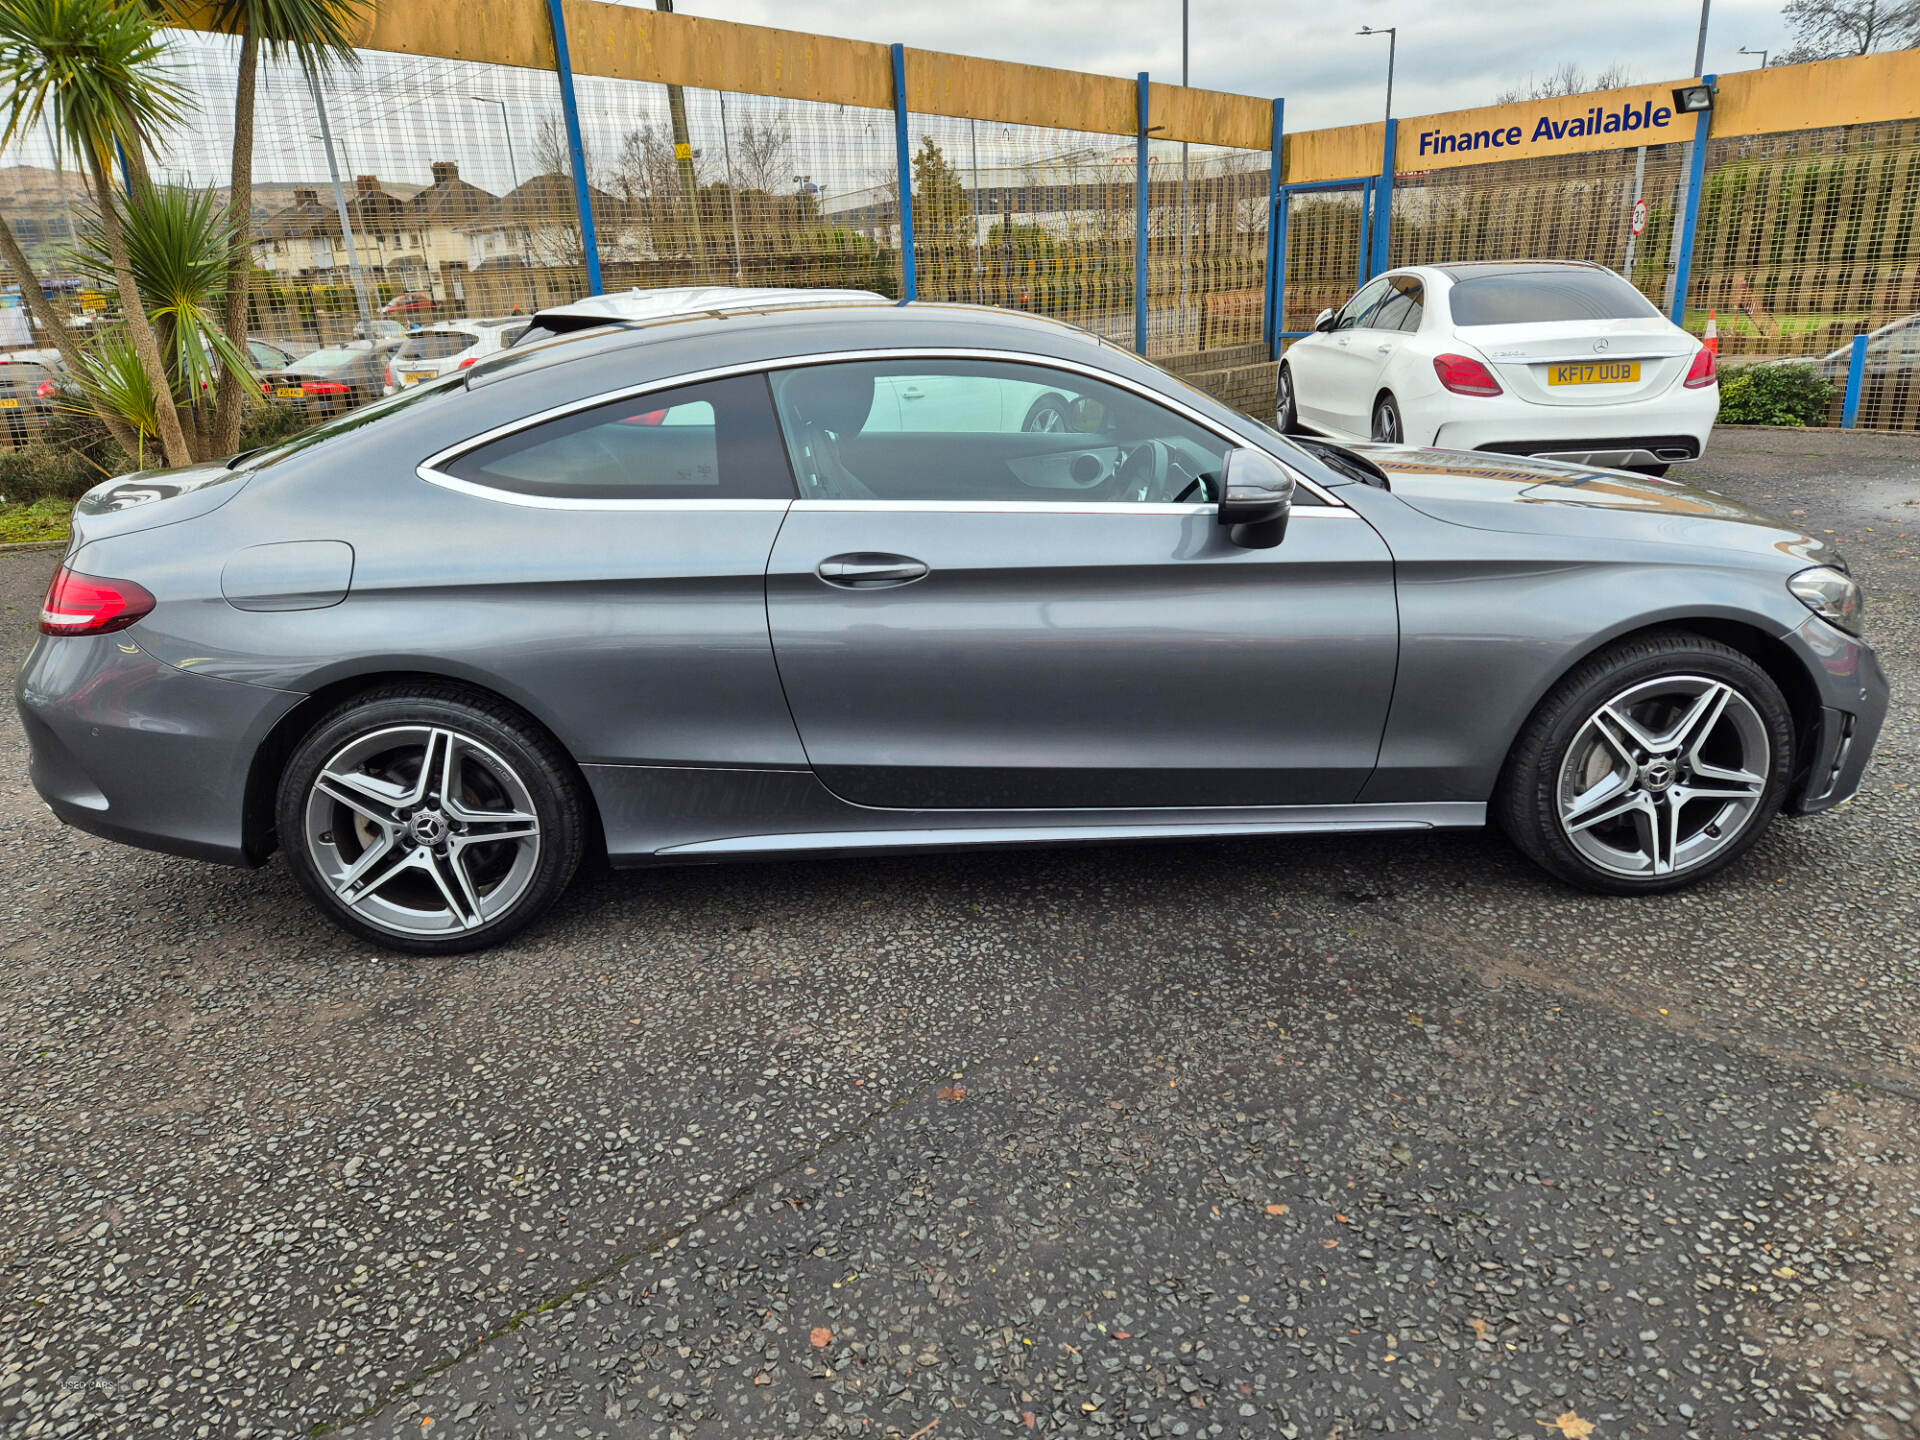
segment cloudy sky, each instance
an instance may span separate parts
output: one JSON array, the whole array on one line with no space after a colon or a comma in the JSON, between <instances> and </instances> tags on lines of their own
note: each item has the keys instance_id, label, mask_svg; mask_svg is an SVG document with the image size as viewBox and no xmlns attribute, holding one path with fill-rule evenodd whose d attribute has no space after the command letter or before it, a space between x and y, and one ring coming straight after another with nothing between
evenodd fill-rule
<instances>
[{"instance_id":1,"label":"cloudy sky","mask_svg":"<svg viewBox=\"0 0 1920 1440\"><path fill-rule=\"evenodd\" d=\"M1376 118L1382 102L1387 40L1354 35L1362 25L1399 27L1394 111L1409 116L1482 104L1521 78L1573 62L1591 73L1621 61L1639 82L1678 78L1690 74L1700 10L1687 0L1369 0L1190 0L1192 84L1242 93L1286 96L1289 129L1317 128ZM1178 79L1180 0L891 0L884 7L841 0L677 0L683 13L1118 75L1147 70L1169 81ZM1739 47L1783 49L1787 38L1778 0L1713 0L1706 69L1720 73L1758 64Z\"/></svg>"}]
</instances>

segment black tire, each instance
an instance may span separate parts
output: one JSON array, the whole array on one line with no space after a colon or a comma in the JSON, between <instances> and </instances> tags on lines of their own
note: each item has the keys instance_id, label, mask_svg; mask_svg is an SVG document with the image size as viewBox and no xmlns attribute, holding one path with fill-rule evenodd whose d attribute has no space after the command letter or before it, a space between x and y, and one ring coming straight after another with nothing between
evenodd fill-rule
<instances>
[{"instance_id":1,"label":"black tire","mask_svg":"<svg viewBox=\"0 0 1920 1440\"><path fill-rule=\"evenodd\" d=\"M1069 399L1057 392L1046 392L1036 398L1029 407L1021 426L1022 432L1067 432L1073 428Z\"/></svg>"},{"instance_id":2,"label":"black tire","mask_svg":"<svg viewBox=\"0 0 1920 1440\"><path fill-rule=\"evenodd\" d=\"M1376 401L1373 408L1370 433L1372 439L1379 443L1404 444L1405 428L1395 397L1388 391L1382 394Z\"/></svg>"},{"instance_id":3,"label":"black tire","mask_svg":"<svg viewBox=\"0 0 1920 1440\"><path fill-rule=\"evenodd\" d=\"M589 799L576 767L555 741L521 712L502 701L449 682L423 681L379 687L346 701L319 720L295 750L283 770L276 793L276 822L280 844L294 875L322 913L353 935L385 947L417 954L460 954L494 946L531 924L556 901L576 873L593 826ZM342 900L323 874L314 852L332 839L332 826L321 832L319 842L309 839L310 800L323 766L373 734L419 726L451 732L489 760L502 762L524 793L537 820L537 841L529 843L532 853L512 880L518 893L497 913L442 933L409 932L373 922ZM417 837L388 842L392 854L413 845ZM488 855L484 848L468 852L482 860Z\"/></svg>"},{"instance_id":4,"label":"black tire","mask_svg":"<svg viewBox=\"0 0 1920 1440\"><path fill-rule=\"evenodd\" d=\"M1297 400L1289 365L1282 363L1278 368L1276 380L1276 428L1283 434L1298 434L1299 424Z\"/></svg>"},{"instance_id":5,"label":"black tire","mask_svg":"<svg viewBox=\"0 0 1920 1440\"><path fill-rule=\"evenodd\" d=\"M1726 645L1687 631L1661 631L1620 643L1583 662L1553 688L1523 726L1511 750L1491 806L1492 816L1521 851L1555 876L1589 891L1623 895L1659 893L1687 886L1730 865L1756 843L1779 810L1793 771L1794 733L1790 709L1773 679L1748 657ZM1576 846L1560 819L1562 779L1570 751L1611 698L1666 681L1679 685L1697 680L1722 684L1744 699L1752 712L1739 711L1739 723L1764 737L1768 764L1763 778L1749 786L1755 800L1737 822L1723 819L1732 807L1713 810L1713 799L1683 801L1674 807L1686 818L1675 822L1675 834L1690 824L1714 847L1665 873L1623 874L1602 866ZM1686 791L1669 778L1666 804ZM1687 773L1686 780L1710 787L1715 781ZM1723 723L1736 723L1731 700Z\"/></svg>"},{"instance_id":6,"label":"black tire","mask_svg":"<svg viewBox=\"0 0 1920 1440\"><path fill-rule=\"evenodd\" d=\"M1656 478L1663 477L1667 474L1670 468L1667 463L1628 466L1627 469L1632 472Z\"/></svg>"}]
</instances>

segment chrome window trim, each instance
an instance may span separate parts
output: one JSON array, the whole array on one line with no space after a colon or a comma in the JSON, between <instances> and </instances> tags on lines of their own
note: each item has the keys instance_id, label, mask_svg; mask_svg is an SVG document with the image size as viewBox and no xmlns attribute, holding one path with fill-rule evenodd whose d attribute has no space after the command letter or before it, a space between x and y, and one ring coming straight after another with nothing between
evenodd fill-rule
<instances>
[{"instance_id":1,"label":"chrome window trim","mask_svg":"<svg viewBox=\"0 0 1920 1440\"><path fill-rule=\"evenodd\" d=\"M1025 513L1130 515L1211 515L1217 510L1217 502L1169 503L1133 503L1066 501L835 500L803 499L791 502L794 512L835 513L883 513L887 512L972 514ZM1308 506L1292 511L1292 517L1357 518L1357 513L1343 506Z\"/></svg>"},{"instance_id":2,"label":"chrome window trim","mask_svg":"<svg viewBox=\"0 0 1920 1440\"><path fill-rule=\"evenodd\" d=\"M995 509L1060 512L1057 502L861 501L811 501L776 499L712 499L584 498L533 496L467 481L447 473L439 467L484 444L595 406L716 379L849 361L951 359L1023 363L1080 374L1131 391L1182 416L1235 448L1263 449L1179 400L1132 379L1088 364L1030 352L972 347L894 347L753 360L680 374L594 394L495 427L435 452L415 468L423 481L463 494L532 508L592 511L703 509L707 510L784 508L794 503L822 506L945 508L982 505ZM1295 517L1313 513L1321 507L1347 512L1348 506L1278 455L1274 456L1321 505L1297 508ZM1154 514L1162 508L1078 502L1067 513L1077 513L1082 507L1107 512L1125 509ZM1191 507L1173 506L1167 509L1187 514Z\"/></svg>"}]
</instances>

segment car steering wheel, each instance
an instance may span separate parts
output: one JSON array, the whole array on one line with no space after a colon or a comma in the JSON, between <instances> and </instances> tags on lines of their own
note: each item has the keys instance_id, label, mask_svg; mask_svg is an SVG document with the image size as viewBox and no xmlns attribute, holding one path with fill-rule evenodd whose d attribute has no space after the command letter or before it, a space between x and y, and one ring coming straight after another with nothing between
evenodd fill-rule
<instances>
[{"instance_id":1,"label":"car steering wheel","mask_svg":"<svg viewBox=\"0 0 1920 1440\"><path fill-rule=\"evenodd\" d=\"M1132 447L1115 468L1114 479L1115 498L1131 499L1137 502L1153 502L1167 486L1172 457L1169 447L1159 440L1147 439Z\"/></svg>"}]
</instances>

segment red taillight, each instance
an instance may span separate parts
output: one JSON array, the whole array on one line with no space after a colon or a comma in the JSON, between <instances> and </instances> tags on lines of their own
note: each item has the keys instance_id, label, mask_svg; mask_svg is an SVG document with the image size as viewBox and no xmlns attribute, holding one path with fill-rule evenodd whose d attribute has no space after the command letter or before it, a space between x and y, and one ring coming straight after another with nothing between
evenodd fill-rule
<instances>
[{"instance_id":1,"label":"red taillight","mask_svg":"<svg viewBox=\"0 0 1920 1440\"><path fill-rule=\"evenodd\" d=\"M338 382L318 381L309 380L302 383L303 394L307 396L330 396L349 395L352 389L346 384Z\"/></svg>"},{"instance_id":2,"label":"red taillight","mask_svg":"<svg viewBox=\"0 0 1920 1440\"><path fill-rule=\"evenodd\" d=\"M478 357L469 357L459 361L457 367L463 370L474 365Z\"/></svg>"},{"instance_id":3,"label":"red taillight","mask_svg":"<svg viewBox=\"0 0 1920 1440\"><path fill-rule=\"evenodd\" d=\"M90 576L62 567L56 574L48 590L39 622L40 632L54 636L73 636L108 633L126 628L154 610L155 598L143 587L131 581Z\"/></svg>"},{"instance_id":4,"label":"red taillight","mask_svg":"<svg viewBox=\"0 0 1920 1440\"><path fill-rule=\"evenodd\" d=\"M1487 367L1479 360L1456 354L1437 355L1432 362L1442 387L1453 393L1466 395L1491 396L1503 393L1502 388Z\"/></svg>"},{"instance_id":5,"label":"red taillight","mask_svg":"<svg viewBox=\"0 0 1920 1440\"><path fill-rule=\"evenodd\" d=\"M663 423L668 413L667 408L639 413L625 418L618 422L622 424L649 426L657 426Z\"/></svg>"},{"instance_id":6,"label":"red taillight","mask_svg":"<svg viewBox=\"0 0 1920 1440\"><path fill-rule=\"evenodd\" d=\"M1717 365L1714 353L1703 346L1696 354L1684 382L1685 388L1703 388L1716 382L1717 378Z\"/></svg>"},{"instance_id":7,"label":"red taillight","mask_svg":"<svg viewBox=\"0 0 1920 1440\"><path fill-rule=\"evenodd\" d=\"M393 371L390 366L385 373L385 380L386 386L390 389L397 388L397 382Z\"/></svg>"},{"instance_id":8,"label":"red taillight","mask_svg":"<svg viewBox=\"0 0 1920 1440\"><path fill-rule=\"evenodd\" d=\"M44 399L53 399L57 392L53 381L49 379L41 383L36 390L36 397Z\"/></svg>"},{"instance_id":9,"label":"red taillight","mask_svg":"<svg viewBox=\"0 0 1920 1440\"><path fill-rule=\"evenodd\" d=\"M263 380L260 384L260 391L263 396L271 396L274 388L271 382Z\"/></svg>"}]
</instances>

